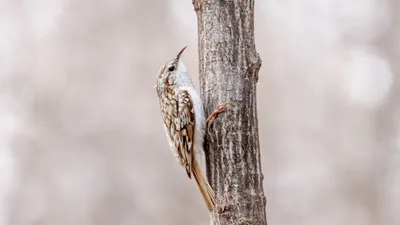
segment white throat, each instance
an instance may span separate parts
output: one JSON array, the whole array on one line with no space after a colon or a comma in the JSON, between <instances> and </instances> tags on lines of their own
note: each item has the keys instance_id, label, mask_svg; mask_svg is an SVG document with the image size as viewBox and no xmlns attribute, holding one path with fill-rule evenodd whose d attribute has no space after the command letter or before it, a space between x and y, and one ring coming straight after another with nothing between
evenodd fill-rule
<instances>
[{"instance_id":1,"label":"white throat","mask_svg":"<svg viewBox=\"0 0 400 225\"><path fill-rule=\"evenodd\" d=\"M192 80L188 72L186 67L183 63L182 60L179 60L179 64L176 73L177 71L176 78L176 82L178 86L183 87L194 87Z\"/></svg>"}]
</instances>

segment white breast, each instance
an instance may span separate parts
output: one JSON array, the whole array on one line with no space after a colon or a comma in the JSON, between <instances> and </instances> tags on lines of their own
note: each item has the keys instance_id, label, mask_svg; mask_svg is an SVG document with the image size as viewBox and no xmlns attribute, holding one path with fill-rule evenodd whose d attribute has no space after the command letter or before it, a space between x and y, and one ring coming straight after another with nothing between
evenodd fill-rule
<instances>
[{"instance_id":1,"label":"white breast","mask_svg":"<svg viewBox=\"0 0 400 225\"><path fill-rule=\"evenodd\" d=\"M180 59L178 69L179 74L177 74L176 81L177 85L180 89L188 91L191 96L195 115L196 125L194 141L194 146L195 156L197 161L201 166L204 172L205 171L204 158L203 143L205 127L205 118L203 105L200 96L196 90L194 86L190 76L185 66Z\"/></svg>"}]
</instances>

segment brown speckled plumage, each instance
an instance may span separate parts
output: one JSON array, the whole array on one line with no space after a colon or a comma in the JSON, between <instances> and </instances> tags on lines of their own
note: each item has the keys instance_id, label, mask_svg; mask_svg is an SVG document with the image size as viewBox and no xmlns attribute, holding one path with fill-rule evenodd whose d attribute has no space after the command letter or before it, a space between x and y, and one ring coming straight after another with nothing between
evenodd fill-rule
<instances>
[{"instance_id":1,"label":"brown speckled plumage","mask_svg":"<svg viewBox=\"0 0 400 225\"><path fill-rule=\"evenodd\" d=\"M162 117L163 119L166 132L170 139L175 141L170 142L171 147L181 166L185 168L189 178L191 178L192 170L194 129L195 125L195 117L191 100L188 91L184 90L180 91L176 91L168 87L163 89L159 95L160 104Z\"/></svg>"},{"instance_id":2,"label":"brown speckled plumage","mask_svg":"<svg viewBox=\"0 0 400 225\"><path fill-rule=\"evenodd\" d=\"M204 126L205 122L204 115L203 106L184 65L179 59L183 49L176 58L171 60L160 68L156 88L159 99L160 108L166 135L171 149L178 162L185 170L190 179L194 177L210 212L214 212L215 206L214 193L207 180L196 155L204 150L202 146L204 134Z\"/></svg>"}]
</instances>

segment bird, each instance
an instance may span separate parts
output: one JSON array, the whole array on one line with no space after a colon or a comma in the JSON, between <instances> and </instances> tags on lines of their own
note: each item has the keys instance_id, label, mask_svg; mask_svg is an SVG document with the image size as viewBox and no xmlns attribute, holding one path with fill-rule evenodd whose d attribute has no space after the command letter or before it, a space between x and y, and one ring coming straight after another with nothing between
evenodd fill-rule
<instances>
[{"instance_id":1,"label":"bird","mask_svg":"<svg viewBox=\"0 0 400 225\"><path fill-rule=\"evenodd\" d=\"M157 82L155 86L159 100L161 114L164 125L164 129L172 152L180 165L186 172L189 178L194 178L205 202L207 207L210 212L215 212L216 205L214 192L210 185L202 168L203 157L203 142L206 123L218 114L226 109L226 104L219 106L206 121L203 105L200 96L196 90L189 73L186 67L182 61L181 56L187 46L186 46L173 58L161 66L158 73Z\"/></svg>"}]
</instances>

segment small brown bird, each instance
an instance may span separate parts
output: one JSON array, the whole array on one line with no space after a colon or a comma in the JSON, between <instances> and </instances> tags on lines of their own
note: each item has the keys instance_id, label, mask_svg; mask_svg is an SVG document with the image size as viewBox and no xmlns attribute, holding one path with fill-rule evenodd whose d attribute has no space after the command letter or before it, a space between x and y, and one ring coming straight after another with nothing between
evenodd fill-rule
<instances>
[{"instance_id":1,"label":"small brown bird","mask_svg":"<svg viewBox=\"0 0 400 225\"><path fill-rule=\"evenodd\" d=\"M167 138L172 151L179 163L186 171L189 178L194 177L200 191L210 212L214 212L215 208L215 198L214 193L206 178L205 174L202 170L203 154L203 140L206 121L205 119L203 105L185 66L180 58L186 47L180 51L176 57L172 59L162 66L158 73L156 89L158 94L162 117ZM207 120L209 120L217 114L225 110L225 104L212 114Z\"/></svg>"}]
</instances>

